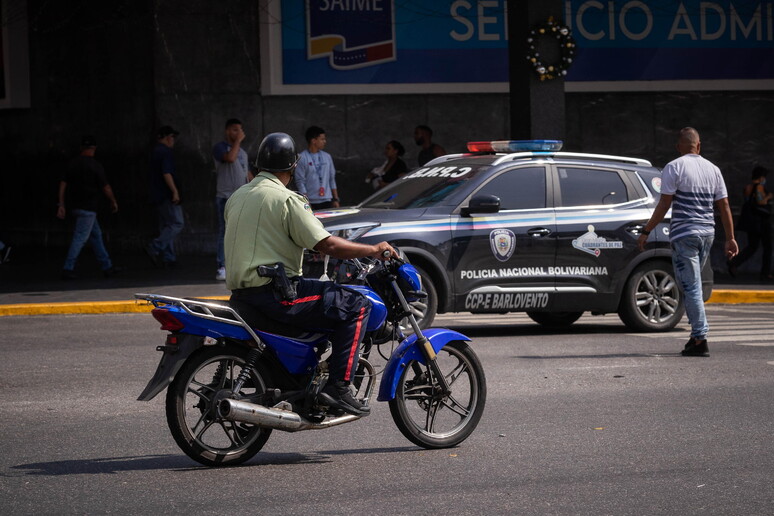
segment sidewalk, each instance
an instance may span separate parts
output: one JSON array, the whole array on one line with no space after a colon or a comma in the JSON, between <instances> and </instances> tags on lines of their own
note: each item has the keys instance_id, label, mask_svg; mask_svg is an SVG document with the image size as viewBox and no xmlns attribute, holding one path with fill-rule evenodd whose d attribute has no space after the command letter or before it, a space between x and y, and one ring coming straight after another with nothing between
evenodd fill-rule
<instances>
[{"instance_id":1,"label":"sidewalk","mask_svg":"<svg viewBox=\"0 0 774 516\"><path fill-rule=\"evenodd\" d=\"M181 256L178 268L166 270L155 269L145 254L120 255L115 258L116 265L125 268L120 275L110 278L103 277L89 249L84 249L78 265L79 279L64 281L59 278L62 258L58 256L25 255L14 251L9 262L0 265L0 316L60 314L148 312L148 304L135 302L134 293L151 293L182 297L208 297L224 299L231 295L223 282L214 280L216 268L213 256ZM722 274L715 274L715 286L710 303L774 303L774 283L760 285L755 274L744 274L734 279Z\"/></svg>"},{"instance_id":2,"label":"sidewalk","mask_svg":"<svg viewBox=\"0 0 774 516\"><path fill-rule=\"evenodd\" d=\"M216 266L214 257L204 256L182 256L177 268L165 270L155 268L145 254L120 255L114 258L115 265L124 269L120 274L110 278L104 278L89 249L84 249L76 271L79 275L78 280L60 280L62 258L46 256L22 256L13 253L9 262L0 265L0 315L27 315L92 313L148 312L149 306L144 302L135 302L134 293L151 293L182 297L202 297L227 298L230 294L223 281L215 280Z\"/></svg>"}]
</instances>

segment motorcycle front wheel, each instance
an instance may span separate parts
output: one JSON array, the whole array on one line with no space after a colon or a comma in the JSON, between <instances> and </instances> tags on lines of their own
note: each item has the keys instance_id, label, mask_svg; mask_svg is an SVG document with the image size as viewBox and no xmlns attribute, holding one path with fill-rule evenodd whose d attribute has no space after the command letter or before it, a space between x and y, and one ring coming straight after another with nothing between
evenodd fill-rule
<instances>
[{"instance_id":1,"label":"motorcycle front wheel","mask_svg":"<svg viewBox=\"0 0 774 516\"><path fill-rule=\"evenodd\" d=\"M221 418L216 411L220 400L229 395L236 380L245 363L246 349L232 345L202 348L186 361L167 390L166 411L168 426L178 446L192 459L206 466L233 466L247 461L260 451L270 436L272 429L263 429L251 424L232 422ZM267 376L260 363L252 370L239 392L240 397L254 397L265 393L267 388Z\"/></svg>"},{"instance_id":2,"label":"motorcycle front wheel","mask_svg":"<svg viewBox=\"0 0 774 516\"><path fill-rule=\"evenodd\" d=\"M467 343L453 340L437 353L437 362L451 391L449 395L444 395L437 380L427 367L416 361L409 362L401 376L395 398L389 401L390 412L396 425L407 439L424 448L435 449L455 446L465 440L475 429L483 413L486 399L486 383L483 369L476 355Z\"/></svg>"}]
</instances>

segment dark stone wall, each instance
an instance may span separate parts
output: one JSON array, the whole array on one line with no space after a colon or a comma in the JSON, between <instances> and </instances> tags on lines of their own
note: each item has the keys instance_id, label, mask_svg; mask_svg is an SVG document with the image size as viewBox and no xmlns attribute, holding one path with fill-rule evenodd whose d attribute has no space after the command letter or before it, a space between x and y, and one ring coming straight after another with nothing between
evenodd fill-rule
<instances>
[{"instance_id":1,"label":"dark stone wall","mask_svg":"<svg viewBox=\"0 0 774 516\"><path fill-rule=\"evenodd\" d=\"M726 181L732 206L737 212L742 202L742 191L754 166L760 164L774 169L774 133L769 128L774 112L774 91L740 91L734 92L597 93L569 93L566 98L568 131L565 150L626 155L648 159L656 166L662 167L677 156L675 145L677 131L684 126L694 126L700 133L702 144L702 155L720 167Z\"/></svg>"},{"instance_id":2,"label":"dark stone wall","mask_svg":"<svg viewBox=\"0 0 774 516\"><path fill-rule=\"evenodd\" d=\"M70 238L67 224L55 218L58 182L67 161L78 153L82 134L94 134L98 143L97 157L105 166L118 197L121 211L116 217L102 217L108 240L120 240L119 235L131 234L143 212L137 209L138 199L144 199L145 185L139 180L147 167L146 151L153 122L153 68L149 61L152 55L152 3L144 0L53 2L30 0L28 4L31 109L0 110L0 234L15 245L41 247L46 250L66 245Z\"/></svg>"},{"instance_id":3,"label":"dark stone wall","mask_svg":"<svg viewBox=\"0 0 774 516\"><path fill-rule=\"evenodd\" d=\"M167 123L182 132L174 150L183 187L183 204L188 222L179 246L181 253L215 254L214 175L210 149L223 138L224 121L232 116L242 119L247 137L244 146L252 160L263 135L275 131L289 132L302 149L304 129L313 124L326 128L328 148L337 166L340 195L345 204L356 203L371 192L362 180L369 170L382 162L385 142L396 138L408 149L404 161L414 167L418 149L413 142L413 127L423 123L435 129L434 140L451 152L464 152L466 140L505 139L510 131L510 102L508 94L430 95L426 94L388 95L264 96L260 95L259 2L240 0L221 2L169 0L77 1L63 3L29 0L32 109L0 110L0 233L16 245L41 247L61 255L70 235L66 224L54 218L58 178L67 160L77 153L81 134L94 133L98 140L97 158L104 164L120 205L119 214L100 216L112 252L134 249L156 233L155 217L146 201L148 155L157 127ZM676 93L574 93L566 95L566 150L638 156L662 166L674 157L675 131L686 125L694 125L702 135L704 154L724 170L734 206L740 205L742 187L755 162L774 166L774 136L766 123L774 117L774 92L684 92Z\"/></svg>"}]
</instances>

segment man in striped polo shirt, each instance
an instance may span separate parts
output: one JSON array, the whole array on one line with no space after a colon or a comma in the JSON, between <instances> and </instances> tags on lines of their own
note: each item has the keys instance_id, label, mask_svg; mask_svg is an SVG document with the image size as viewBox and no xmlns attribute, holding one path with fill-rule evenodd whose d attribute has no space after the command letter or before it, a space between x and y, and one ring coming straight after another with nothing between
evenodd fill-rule
<instances>
[{"instance_id":1,"label":"man in striped polo shirt","mask_svg":"<svg viewBox=\"0 0 774 516\"><path fill-rule=\"evenodd\" d=\"M682 352L683 356L709 356L707 337L709 327L705 313L702 292L701 271L709 257L714 237L714 207L718 208L726 238L724 249L728 260L738 253L738 245L734 238L733 222L725 184L719 168L699 155L701 144L699 134L694 128L686 127L681 130L678 138L677 149L681 156L667 164L663 169L660 199L650 219L641 232L638 242L640 249L644 250L649 233L660 223L671 207L672 215L669 234L672 251L672 259L676 277L684 294L686 311L691 328L690 338Z\"/></svg>"}]
</instances>

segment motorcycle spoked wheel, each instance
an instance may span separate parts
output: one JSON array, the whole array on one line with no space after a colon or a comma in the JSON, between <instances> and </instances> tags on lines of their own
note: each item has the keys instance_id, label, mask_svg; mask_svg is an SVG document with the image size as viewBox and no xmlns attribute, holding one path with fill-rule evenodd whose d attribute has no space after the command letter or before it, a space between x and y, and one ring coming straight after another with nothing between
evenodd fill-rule
<instances>
[{"instance_id":1,"label":"motorcycle spoked wheel","mask_svg":"<svg viewBox=\"0 0 774 516\"><path fill-rule=\"evenodd\" d=\"M166 411L168 426L178 446L192 459L206 466L231 466L240 464L250 459L261 450L271 434L271 429L260 428L251 424L234 422L223 419L217 415L217 403L229 393L245 363L246 349L231 345L202 348L187 360L167 390ZM239 394L244 397L254 396L266 392L268 376L260 362L250 373Z\"/></svg>"},{"instance_id":2,"label":"motorcycle spoked wheel","mask_svg":"<svg viewBox=\"0 0 774 516\"><path fill-rule=\"evenodd\" d=\"M486 384L483 369L476 355L467 343L460 341L453 341L440 350L437 355L437 362L451 390L451 394L447 396L441 395L438 381L431 377L427 367L415 361L409 363L401 376L395 398L388 402L394 422L405 437L415 444L430 449L445 448L455 446L463 441L473 432L480 420L484 409L486 398Z\"/></svg>"}]
</instances>

